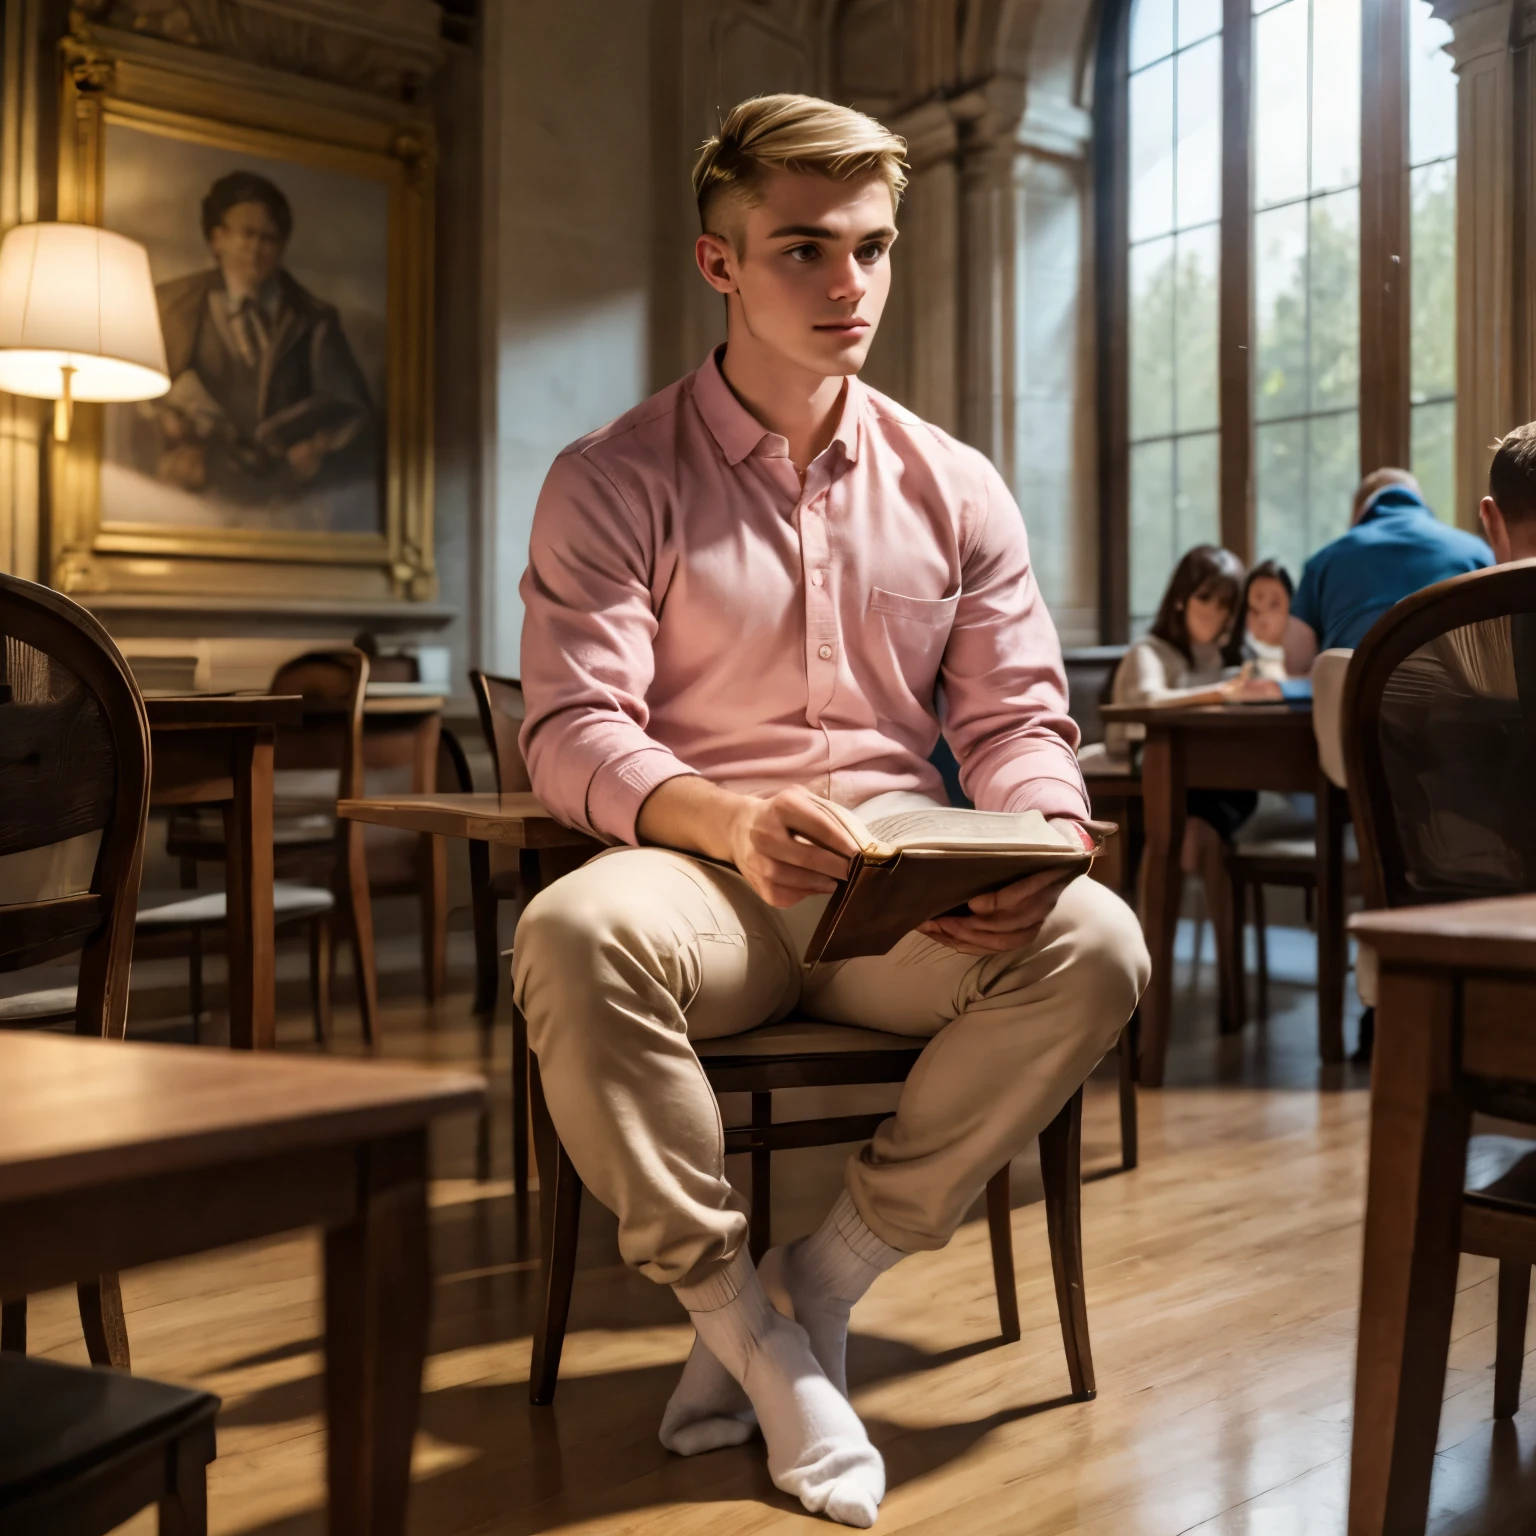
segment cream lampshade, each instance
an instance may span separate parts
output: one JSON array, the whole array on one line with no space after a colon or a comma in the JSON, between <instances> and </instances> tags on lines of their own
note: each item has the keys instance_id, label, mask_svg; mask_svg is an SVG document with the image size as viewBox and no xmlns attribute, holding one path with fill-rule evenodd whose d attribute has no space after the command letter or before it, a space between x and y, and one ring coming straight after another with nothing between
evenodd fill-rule
<instances>
[{"instance_id":1,"label":"cream lampshade","mask_svg":"<svg viewBox=\"0 0 1536 1536\"><path fill-rule=\"evenodd\" d=\"M154 398L166 393L170 384L156 298L146 249L141 244L93 225L41 223L13 227L0 244L0 390L56 400L55 436L67 441L73 400L124 401Z\"/></svg>"}]
</instances>

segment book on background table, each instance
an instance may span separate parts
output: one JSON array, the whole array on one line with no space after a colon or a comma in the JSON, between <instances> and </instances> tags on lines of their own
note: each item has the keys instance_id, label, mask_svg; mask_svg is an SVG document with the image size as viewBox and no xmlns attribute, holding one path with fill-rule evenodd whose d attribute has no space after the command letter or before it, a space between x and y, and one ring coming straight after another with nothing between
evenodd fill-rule
<instances>
[{"instance_id":1,"label":"book on background table","mask_svg":"<svg viewBox=\"0 0 1536 1536\"><path fill-rule=\"evenodd\" d=\"M1084 874L1114 826L1089 823L1096 845L1090 850L1052 828L1042 812L1000 813L938 807L893 813L866 824L851 811L828 803L862 849L831 897L804 955L806 963L831 962L885 954L921 923L943 916L965 914L969 900L1045 869Z\"/></svg>"}]
</instances>

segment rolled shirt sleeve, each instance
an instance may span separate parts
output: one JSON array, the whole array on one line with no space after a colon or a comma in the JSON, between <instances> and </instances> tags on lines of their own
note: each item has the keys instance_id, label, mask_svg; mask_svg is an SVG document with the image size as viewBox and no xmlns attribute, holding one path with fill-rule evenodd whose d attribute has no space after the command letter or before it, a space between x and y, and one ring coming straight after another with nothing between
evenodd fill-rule
<instances>
[{"instance_id":1,"label":"rolled shirt sleeve","mask_svg":"<svg viewBox=\"0 0 1536 1536\"><path fill-rule=\"evenodd\" d=\"M526 711L520 739L535 795L558 820L610 842L637 843L636 820L645 798L665 780L695 771L647 734L647 693L654 676L653 644L657 628L649 582L652 559L647 530L609 478L583 453L568 450L556 460L544 482L535 510L527 568L519 588L524 607L521 662Z\"/></svg>"},{"instance_id":2,"label":"rolled shirt sleeve","mask_svg":"<svg viewBox=\"0 0 1536 1536\"><path fill-rule=\"evenodd\" d=\"M944 730L959 762L962 787L978 809L1010 811L1037 810L1048 816L1085 820L1091 813L1075 750L1081 735L1067 711L1067 690L1059 640L1031 569L1023 519L1013 497L994 466L982 460L981 491L963 549L962 592L941 668L946 707Z\"/></svg>"}]
</instances>

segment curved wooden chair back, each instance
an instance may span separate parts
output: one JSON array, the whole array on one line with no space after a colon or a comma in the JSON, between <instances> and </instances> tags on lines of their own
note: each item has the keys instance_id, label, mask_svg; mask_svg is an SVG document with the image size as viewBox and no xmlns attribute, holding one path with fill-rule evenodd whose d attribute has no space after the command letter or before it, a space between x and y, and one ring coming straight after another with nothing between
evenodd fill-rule
<instances>
[{"instance_id":1,"label":"curved wooden chair back","mask_svg":"<svg viewBox=\"0 0 1536 1536\"><path fill-rule=\"evenodd\" d=\"M76 1032L121 1038L125 1025L130 961L149 800L149 729L142 697L122 654L96 619L72 600L34 583L0 574L0 857L29 852L95 832L100 838L87 891L9 902L0 888L0 971L17 970L80 950L81 956L76 1011Z\"/></svg>"},{"instance_id":2,"label":"curved wooden chair back","mask_svg":"<svg viewBox=\"0 0 1536 1536\"><path fill-rule=\"evenodd\" d=\"M503 794L531 792L531 781L519 743L519 735L525 715L525 702L520 680L491 674L472 668L469 676L478 706L483 733L496 770L498 791Z\"/></svg>"},{"instance_id":3,"label":"curved wooden chair back","mask_svg":"<svg viewBox=\"0 0 1536 1536\"><path fill-rule=\"evenodd\" d=\"M1352 813L1360 846L1362 882L1369 907L1394 907L1536 890L1536 561L1527 561L1452 578L1402 600L1381 618L1358 647L1349 666L1343 697L1344 745Z\"/></svg>"},{"instance_id":4,"label":"curved wooden chair back","mask_svg":"<svg viewBox=\"0 0 1536 1536\"><path fill-rule=\"evenodd\" d=\"M301 695L306 703L302 728L279 732L274 752L275 770L338 770L338 798L353 798L363 794L363 714L371 663L362 651L350 646L304 655L283 665L272 679L271 692L280 695Z\"/></svg>"}]
</instances>

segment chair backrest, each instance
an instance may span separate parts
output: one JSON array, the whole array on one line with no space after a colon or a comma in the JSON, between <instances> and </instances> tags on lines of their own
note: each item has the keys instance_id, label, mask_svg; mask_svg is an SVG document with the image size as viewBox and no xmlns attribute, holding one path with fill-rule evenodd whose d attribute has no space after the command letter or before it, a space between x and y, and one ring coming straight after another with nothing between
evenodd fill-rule
<instances>
[{"instance_id":1,"label":"chair backrest","mask_svg":"<svg viewBox=\"0 0 1536 1536\"><path fill-rule=\"evenodd\" d=\"M468 676L478 705L483 733L496 770L498 792L505 794L530 792L531 782L518 739L525 715L524 696L520 680L493 675L473 668Z\"/></svg>"},{"instance_id":2,"label":"chair backrest","mask_svg":"<svg viewBox=\"0 0 1536 1536\"><path fill-rule=\"evenodd\" d=\"M278 732L273 765L278 770L335 770L338 774L338 798L358 797L363 793L363 713L370 668L368 657L356 647L340 646L333 650L309 653L286 663L274 676L270 688L274 694L301 695L305 701L303 726Z\"/></svg>"},{"instance_id":3,"label":"chair backrest","mask_svg":"<svg viewBox=\"0 0 1536 1536\"><path fill-rule=\"evenodd\" d=\"M1536 890L1536 560L1456 577L1404 599L1379 620L1357 649L1348 669L1343 700L1345 762L1368 905L1392 907Z\"/></svg>"},{"instance_id":4,"label":"chair backrest","mask_svg":"<svg viewBox=\"0 0 1536 1536\"><path fill-rule=\"evenodd\" d=\"M0 971L16 970L80 950L76 1030L120 1037L124 1030L134 920L140 882L149 797L149 729L142 697L122 654L96 619L70 599L39 585L0 574ZM90 836L97 838L93 865L84 889L42 895L22 887L21 856Z\"/></svg>"},{"instance_id":5,"label":"chair backrest","mask_svg":"<svg viewBox=\"0 0 1536 1536\"><path fill-rule=\"evenodd\" d=\"M1109 701L1116 671L1128 648L1125 644L1073 648L1062 653L1069 694L1068 708L1081 733L1081 746L1104 741L1104 726L1100 712L1101 706Z\"/></svg>"}]
</instances>

